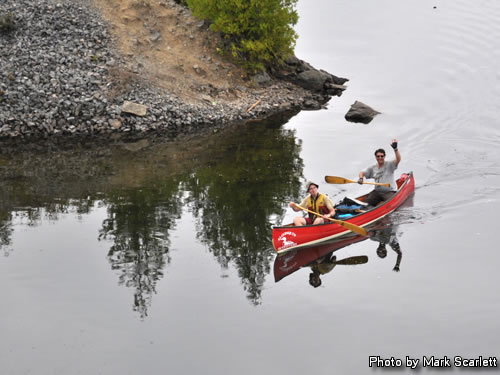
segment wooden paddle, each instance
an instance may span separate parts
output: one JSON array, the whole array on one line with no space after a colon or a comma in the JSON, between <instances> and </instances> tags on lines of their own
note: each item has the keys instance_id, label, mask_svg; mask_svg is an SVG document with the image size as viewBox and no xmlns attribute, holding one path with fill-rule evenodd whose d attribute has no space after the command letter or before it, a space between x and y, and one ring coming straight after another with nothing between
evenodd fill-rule
<instances>
[{"instance_id":1,"label":"wooden paddle","mask_svg":"<svg viewBox=\"0 0 500 375\"><path fill-rule=\"evenodd\" d=\"M325 176L325 180L327 183L334 184L340 184L355 183L359 183L356 181L350 180L342 177L332 176ZM383 186L390 187L390 184L386 183L362 182L364 183L362 184L367 184Z\"/></svg>"},{"instance_id":2,"label":"wooden paddle","mask_svg":"<svg viewBox=\"0 0 500 375\"><path fill-rule=\"evenodd\" d=\"M334 264L339 265L353 265L364 264L368 262L368 257L365 255L361 256L355 256L342 259L337 261L333 261Z\"/></svg>"},{"instance_id":3,"label":"wooden paddle","mask_svg":"<svg viewBox=\"0 0 500 375\"><path fill-rule=\"evenodd\" d=\"M329 220L340 225L353 232L360 234L364 236L367 236L367 231L363 228L354 224L347 222L335 219L330 218L326 218ZM294 205L300 209L320 217L322 217L322 215L296 204Z\"/></svg>"}]
</instances>

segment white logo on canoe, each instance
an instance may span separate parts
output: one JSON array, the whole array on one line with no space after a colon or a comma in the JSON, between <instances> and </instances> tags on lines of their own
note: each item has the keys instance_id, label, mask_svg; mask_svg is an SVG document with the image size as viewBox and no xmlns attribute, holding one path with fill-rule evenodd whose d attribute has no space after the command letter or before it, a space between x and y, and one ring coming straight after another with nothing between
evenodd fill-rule
<instances>
[{"instance_id":1,"label":"white logo on canoe","mask_svg":"<svg viewBox=\"0 0 500 375\"><path fill-rule=\"evenodd\" d=\"M297 254L297 250L291 250L286 256L285 254L282 262L283 264L278 268L282 271L286 272L290 270L296 266L298 262L294 261L293 261L295 257ZM288 263L292 261L294 262L291 264Z\"/></svg>"},{"instance_id":2,"label":"white logo on canoe","mask_svg":"<svg viewBox=\"0 0 500 375\"><path fill-rule=\"evenodd\" d=\"M289 231L283 233L278 237L278 241L282 241L283 244L282 245L279 249L280 250L284 249L297 245L297 243L293 241L290 240L290 237L296 237L296 233Z\"/></svg>"}]
</instances>

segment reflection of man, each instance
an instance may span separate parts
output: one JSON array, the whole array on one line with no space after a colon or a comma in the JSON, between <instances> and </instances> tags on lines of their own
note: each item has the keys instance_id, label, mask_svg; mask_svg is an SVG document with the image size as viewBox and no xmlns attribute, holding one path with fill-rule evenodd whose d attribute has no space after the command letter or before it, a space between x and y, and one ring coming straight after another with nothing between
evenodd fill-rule
<instances>
[{"instance_id":1,"label":"reflection of man","mask_svg":"<svg viewBox=\"0 0 500 375\"><path fill-rule=\"evenodd\" d=\"M309 276L309 284L315 288L319 287L322 282L320 276L325 274L331 271L336 265L336 256L332 256L332 253L330 253L320 258L319 258L310 266L312 271Z\"/></svg>"},{"instance_id":2,"label":"reflection of man","mask_svg":"<svg viewBox=\"0 0 500 375\"><path fill-rule=\"evenodd\" d=\"M356 265L363 264L368 262L368 257L364 255L360 256L354 256L337 260L336 256L332 256L334 250L328 254L324 255L308 265L311 269L312 272L309 275L309 284L316 288L321 285L322 282L320 276L324 275L332 271L335 266L339 264L342 265Z\"/></svg>"},{"instance_id":3,"label":"reflection of man","mask_svg":"<svg viewBox=\"0 0 500 375\"><path fill-rule=\"evenodd\" d=\"M387 243L397 254L397 259L393 271L398 272L400 271L400 265L402 258L402 253L396 234L394 227L389 227L384 229L375 231L371 239L380 243L376 251L378 256L383 259L387 256L387 251L386 247Z\"/></svg>"}]
</instances>

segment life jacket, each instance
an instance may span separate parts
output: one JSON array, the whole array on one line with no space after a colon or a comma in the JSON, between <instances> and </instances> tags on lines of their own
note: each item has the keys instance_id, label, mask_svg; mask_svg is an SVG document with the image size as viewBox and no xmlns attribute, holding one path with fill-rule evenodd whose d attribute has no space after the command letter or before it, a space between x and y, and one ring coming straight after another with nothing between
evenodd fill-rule
<instances>
[{"instance_id":1,"label":"life jacket","mask_svg":"<svg viewBox=\"0 0 500 375\"><path fill-rule=\"evenodd\" d=\"M325 200L325 195L323 194L318 194L314 200L310 194L307 200L307 206L308 210L324 215L328 214L331 211L327 208ZM317 216L313 214L309 213L309 218L313 223Z\"/></svg>"}]
</instances>

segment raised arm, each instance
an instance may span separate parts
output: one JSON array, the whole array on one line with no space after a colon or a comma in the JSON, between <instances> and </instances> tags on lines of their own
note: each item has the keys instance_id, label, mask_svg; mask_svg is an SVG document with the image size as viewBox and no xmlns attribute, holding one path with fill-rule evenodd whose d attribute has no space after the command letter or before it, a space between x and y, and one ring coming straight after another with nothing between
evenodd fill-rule
<instances>
[{"instance_id":1,"label":"raised arm","mask_svg":"<svg viewBox=\"0 0 500 375\"><path fill-rule=\"evenodd\" d=\"M401 160L401 156L400 152L398 148L398 143L397 139L393 139L391 145L395 153L395 160L393 161L396 166L397 167Z\"/></svg>"}]
</instances>

